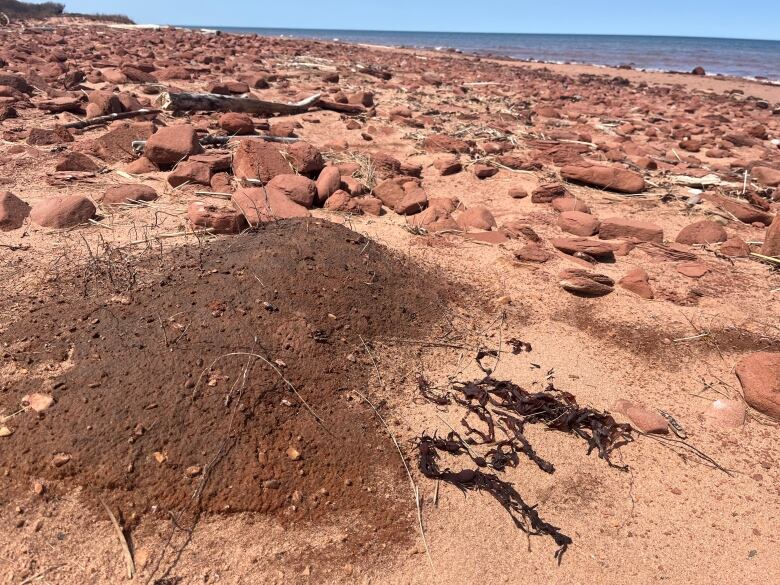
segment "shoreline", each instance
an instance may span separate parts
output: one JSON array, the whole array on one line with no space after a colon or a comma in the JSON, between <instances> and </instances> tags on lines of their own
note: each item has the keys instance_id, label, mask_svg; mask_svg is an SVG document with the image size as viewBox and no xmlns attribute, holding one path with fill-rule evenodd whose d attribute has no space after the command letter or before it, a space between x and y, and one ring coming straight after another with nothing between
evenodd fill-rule
<instances>
[{"instance_id":1,"label":"shoreline","mask_svg":"<svg viewBox=\"0 0 780 585\"><path fill-rule=\"evenodd\" d=\"M760 99L780 102L780 79L776 80L749 76L735 76L717 73L708 73L702 76L683 71L646 69L633 67L629 68L604 64L579 62L559 62L531 59L523 59L493 53L489 51L472 51L450 47L419 47L356 42L338 39L328 39L290 35L268 35L252 32L228 31L223 29L230 27L213 28L170 25L146 25L137 25L138 28L163 27L220 35L254 35L261 38L274 39L296 42L307 41L359 47L377 50L452 56L460 56L464 58L478 58L495 63L510 63L517 66L563 68L579 73L607 73L630 78L643 75L651 76L653 82L669 83L680 82L684 85L694 86L703 85L703 89L717 90L721 84L736 83L740 85L735 88ZM769 89L765 92L760 90L751 92L747 90L746 84ZM715 85L696 83L704 80L712 81ZM132 26L119 25L123 28L132 28ZM582 71L576 71L580 68L586 68ZM663 80L656 77L663 76Z\"/></svg>"},{"instance_id":2,"label":"shoreline","mask_svg":"<svg viewBox=\"0 0 780 585\"><path fill-rule=\"evenodd\" d=\"M489 49L465 49L449 46L425 46L367 43L334 38L330 39L326 38L288 34L271 35L240 27L214 27L190 25L176 25L149 23L135 24L108 23L89 21L82 24L128 30L138 29L143 30L170 29L197 32L214 35L252 35L262 38L295 41L311 41L386 50L417 51L429 53L475 57L497 61L507 61L520 64L554 66L589 67L619 72L631 72L687 77L700 77L722 81L743 81L771 87L780 87L780 77L776 79L769 77L753 75L735 75L717 72L707 72L701 76L682 70L667 69L636 66L630 63L619 65L582 61L559 61L531 58L522 58L501 54ZM737 41L780 42L766 39L723 39L712 37L671 37L644 35L654 38L675 38ZM481 34L529 35L534 34L541 36L583 36L608 37L625 35L572 35L545 33L476 33ZM342 32L407 32L407 31L345 31ZM468 33L441 33L445 34L470 34ZM278 30L271 28L262 30ZM342 31L334 29L334 33Z\"/></svg>"},{"instance_id":3,"label":"shoreline","mask_svg":"<svg viewBox=\"0 0 780 585\"><path fill-rule=\"evenodd\" d=\"M536 69L546 68L557 73L573 75L585 74L600 75L611 75L628 79L633 82L644 82L658 84L681 85L689 89L726 93L741 92L746 96L780 104L780 81L765 80L745 77L710 74L699 76L691 73L640 69L626 69L609 65L570 63L558 63L520 59L495 55L489 56L452 48L442 49L431 48L427 49L324 39L307 37L264 35L256 33L227 32L219 28L208 28L149 23L137 24L116 24L84 20L70 19L67 24L85 26L100 26L117 30L179 30L217 36L248 36L253 35L259 38L295 43L310 42L347 47L363 48L388 52L400 52L441 58L446 57L468 59L478 58L487 62ZM58 23L59 19L54 18L40 22Z\"/></svg>"},{"instance_id":4,"label":"shoreline","mask_svg":"<svg viewBox=\"0 0 780 585\"><path fill-rule=\"evenodd\" d=\"M272 28L253 30L248 27L219 27L180 25L164 25L182 29L224 34L253 35L269 38L277 38L295 40L312 40L363 46L373 48L384 48L402 50L432 51L440 53L469 55L478 57L547 65L563 65L586 66L620 70L630 70L651 73L661 73L673 75L693 75L690 71L684 70L637 66L630 62L623 65L615 65L603 62L571 60L562 61L530 57L516 57L488 48L475 48L469 49L446 45L382 44L374 42L367 43L335 37L331 38L291 34L268 35L268 31L285 30L295 31L298 29ZM780 75L776 78L760 75L738 75L716 71L707 72L705 76L720 79L739 79L763 84L780 86ZM472 33L454 32L381 31L365 30L351 31L347 30L333 29L332 33L376 33L464 35ZM575 35L544 33L473 33L489 35L494 34L549 37L553 36L568 37L609 37L632 38L632 35ZM657 38L734 41L741 42L778 42L766 39L724 39L713 37L673 37L646 35L637 35L636 38ZM320 29L299 29L303 31L320 32Z\"/></svg>"}]
</instances>

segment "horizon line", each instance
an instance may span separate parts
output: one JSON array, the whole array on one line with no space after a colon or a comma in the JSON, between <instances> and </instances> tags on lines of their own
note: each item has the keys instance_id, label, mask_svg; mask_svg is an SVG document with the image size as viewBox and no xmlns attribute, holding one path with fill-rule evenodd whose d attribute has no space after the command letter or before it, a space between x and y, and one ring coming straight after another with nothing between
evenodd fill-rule
<instances>
[{"instance_id":1,"label":"horizon line","mask_svg":"<svg viewBox=\"0 0 780 585\"><path fill-rule=\"evenodd\" d=\"M548 36L585 36L640 37L692 39L731 40L771 42L780 42L780 38L772 39L761 38L729 37L694 35L644 34L591 33L543 32L471 31L414 30L369 29L333 28L322 28L275 26L251 26L229 25L171 25L189 28L214 29L239 29L306 31L358 32L430 34L486 34L509 35Z\"/></svg>"}]
</instances>

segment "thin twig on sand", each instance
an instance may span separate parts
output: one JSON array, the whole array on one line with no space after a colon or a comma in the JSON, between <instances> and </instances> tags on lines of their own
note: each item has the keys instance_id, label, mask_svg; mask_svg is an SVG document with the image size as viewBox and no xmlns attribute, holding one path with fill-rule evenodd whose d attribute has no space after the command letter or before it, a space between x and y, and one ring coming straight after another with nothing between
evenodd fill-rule
<instances>
[{"instance_id":1,"label":"thin twig on sand","mask_svg":"<svg viewBox=\"0 0 780 585\"><path fill-rule=\"evenodd\" d=\"M113 513L101 497L99 500L109 517L122 547L128 574L128 578L132 579L135 574L135 566L133 557L123 531L116 518Z\"/></svg>"},{"instance_id":2,"label":"thin twig on sand","mask_svg":"<svg viewBox=\"0 0 780 585\"><path fill-rule=\"evenodd\" d=\"M425 549L427 558L431 569L434 570L433 564L424 529L422 515L420 500L419 489L414 481L408 464L397 439L387 423L373 403L363 394L356 389L351 390L367 403L381 423L390 437L396 448L402 461L411 485L415 501L417 512L419 528Z\"/></svg>"},{"instance_id":3,"label":"thin twig on sand","mask_svg":"<svg viewBox=\"0 0 780 585\"><path fill-rule=\"evenodd\" d=\"M422 538L430 568L434 571L433 563L424 529L419 489L414 480L409 466L398 441L391 429L374 404L363 394L357 390L352 391L367 403L383 426L394 444L398 452L410 482L415 501L418 519L419 530ZM384 387L377 363L364 340L360 337L365 349L375 366L378 376L380 387L384 389Z\"/></svg>"},{"instance_id":4,"label":"thin twig on sand","mask_svg":"<svg viewBox=\"0 0 780 585\"><path fill-rule=\"evenodd\" d=\"M66 565L57 565L46 569L32 576L27 578L20 583L20 585L28 585L34 582L41 580L46 575Z\"/></svg>"}]
</instances>

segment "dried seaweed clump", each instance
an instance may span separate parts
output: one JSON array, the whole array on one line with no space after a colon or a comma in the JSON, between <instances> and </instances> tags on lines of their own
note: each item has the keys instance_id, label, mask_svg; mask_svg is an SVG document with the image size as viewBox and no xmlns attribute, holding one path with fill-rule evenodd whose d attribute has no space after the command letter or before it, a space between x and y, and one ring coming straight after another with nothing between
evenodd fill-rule
<instances>
[{"instance_id":1,"label":"dried seaweed clump","mask_svg":"<svg viewBox=\"0 0 780 585\"><path fill-rule=\"evenodd\" d=\"M535 507L526 504L514 486L489 470L499 472L519 464L519 453L524 455L546 473L554 473L554 465L537 454L523 432L526 424L545 424L548 429L575 434L588 442L588 454L595 450L610 466L627 471L627 466L614 465L609 456L617 448L633 440L631 425L616 423L610 414L579 406L572 394L557 390L551 382L543 392L532 393L509 381L500 381L488 376L481 380L455 385L456 394L436 395L426 380L419 379L420 391L425 398L439 405L455 403L467 410L461 422L465 430L465 439L453 429L445 439L425 434L419 440L420 470L427 478L443 480L462 490L485 491L495 498L508 512L518 528L530 535L545 535L551 537L559 547L554 555L559 563L572 539L541 518ZM456 471L439 465L442 453L452 457L467 456L477 467ZM489 447L484 456L478 454L468 445L484 445ZM475 416L480 422L473 426L471 422Z\"/></svg>"}]
</instances>

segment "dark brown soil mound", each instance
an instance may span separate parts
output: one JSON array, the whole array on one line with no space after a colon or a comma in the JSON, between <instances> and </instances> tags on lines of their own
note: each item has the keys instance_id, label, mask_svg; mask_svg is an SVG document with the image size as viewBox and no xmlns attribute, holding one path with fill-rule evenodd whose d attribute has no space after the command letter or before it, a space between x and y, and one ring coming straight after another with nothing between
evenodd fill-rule
<instances>
[{"instance_id":1,"label":"dark brown soil mound","mask_svg":"<svg viewBox=\"0 0 780 585\"><path fill-rule=\"evenodd\" d=\"M407 335L420 328L427 334L446 299L446 288L433 276L406 264L378 245L345 228L327 222L310 220L275 224L255 233L201 247L180 248L165 257L162 268L135 267L140 284L123 295L110 292L47 303L0 335L6 365L28 373L2 386L0 413L17 412L23 396L37 391L52 395L55 403L39 415L29 408L4 422L14 434L0 439L0 499L15 488L28 490L36 478L47 484L49 494L76 486L113 504L131 518L150 510L277 513L292 520L313 520L354 511L372 528L388 537L409 531L414 508L400 459L370 409L350 389L364 392L373 373L360 337Z\"/></svg>"}]
</instances>

